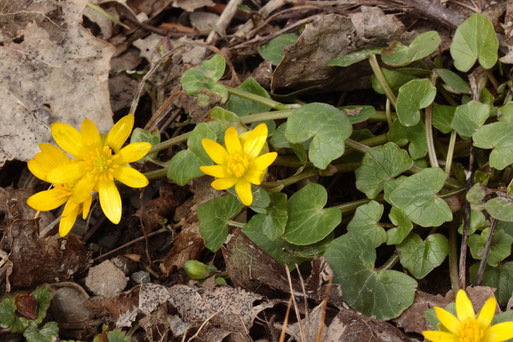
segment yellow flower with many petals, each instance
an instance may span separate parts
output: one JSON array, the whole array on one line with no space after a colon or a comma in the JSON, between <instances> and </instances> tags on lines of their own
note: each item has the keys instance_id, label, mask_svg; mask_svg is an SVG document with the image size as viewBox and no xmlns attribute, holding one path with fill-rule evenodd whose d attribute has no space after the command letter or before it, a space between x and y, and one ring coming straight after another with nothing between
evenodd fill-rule
<instances>
[{"instance_id":1,"label":"yellow flower with many petals","mask_svg":"<svg viewBox=\"0 0 513 342\"><path fill-rule=\"evenodd\" d=\"M264 177L266 168L273 163L277 156L277 152L266 153L259 156L267 138L268 130L266 124L262 123L253 130L245 133L239 137L238 133L234 127L228 128L225 133L225 147L210 139L202 139L202 144L206 152L217 165L199 167L206 174L216 178L210 185L217 190L225 190L234 186L237 194L242 203L247 206L251 205L253 200L251 184L260 185Z\"/></svg>"},{"instance_id":2,"label":"yellow flower with many petals","mask_svg":"<svg viewBox=\"0 0 513 342\"><path fill-rule=\"evenodd\" d=\"M102 137L94 123L88 119L83 120L80 132L69 125L62 123L54 123L51 128L53 138L60 147L75 158L72 162L53 168L48 174L47 178L49 182L56 184L74 183L71 199L73 203L81 203L85 201L93 190L99 193L100 206L109 220L116 224L120 222L122 210L121 196L114 182L114 178L129 187L140 188L148 185L148 180L143 174L132 168L127 164L139 160L146 155L152 145L146 142L132 143L122 148L132 130L134 122L134 117L131 113L121 119L115 124L106 137Z\"/></svg>"},{"instance_id":3,"label":"yellow flower with many petals","mask_svg":"<svg viewBox=\"0 0 513 342\"><path fill-rule=\"evenodd\" d=\"M500 342L513 338L513 322L511 321L501 323L491 326L492 321L497 303L494 297L490 297L483 306L477 318L472 305L464 290L459 290L456 297L456 307L457 317L453 316L452 314L441 308L435 307L436 314L440 322L447 331L424 331L423 335L427 340L445 342Z\"/></svg>"},{"instance_id":4,"label":"yellow flower with many petals","mask_svg":"<svg viewBox=\"0 0 513 342\"><path fill-rule=\"evenodd\" d=\"M65 184L54 184L52 189L40 192L33 195L27 199L27 204L36 210L41 211L46 211L56 209L66 202L59 225L59 234L63 236L67 235L75 223L77 215L82 211L84 220L88 215L92 200L91 194L85 197L83 201L79 203L75 202L71 199L73 192L73 183ZM28 161L28 168L34 175L40 179L48 182L48 174L53 168L69 164L72 162L65 153L57 147L49 144L39 144L41 152L37 153L33 160Z\"/></svg>"}]
</instances>

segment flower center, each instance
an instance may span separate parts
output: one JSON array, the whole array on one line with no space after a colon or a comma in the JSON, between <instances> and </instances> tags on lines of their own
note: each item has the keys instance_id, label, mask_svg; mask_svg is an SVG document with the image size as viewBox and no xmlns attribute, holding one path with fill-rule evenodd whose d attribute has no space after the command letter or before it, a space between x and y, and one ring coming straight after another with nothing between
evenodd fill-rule
<instances>
[{"instance_id":1,"label":"flower center","mask_svg":"<svg viewBox=\"0 0 513 342\"><path fill-rule=\"evenodd\" d=\"M458 332L459 340L461 342L480 342L485 332L481 328L477 320L471 318L467 318L462 324Z\"/></svg>"},{"instance_id":2,"label":"flower center","mask_svg":"<svg viewBox=\"0 0 513 342\"><path fill-rule=\"evenodd\" d=\"M104 146L103 149L96 149L85 154L84 159L86 161L88 172L94 175L95 180L99 180L100 178L106 180L113 180L112 170L119 166L112 162L119 156L112 155L112 150L109 146Z\"/></svg>"},{"instance_id":3,"label":"flower center","mask_svg":"<svg viewBox=\"0 0 513 342\"><path fill-rule=\"evenodd\" d=\"M246 155L236 154L232 154L234 155L229 155L227 159L227 170L230 175L233 175L238 178L242 177L245 173L249 165L249 161Z\"/></svg>"}]
</instances>

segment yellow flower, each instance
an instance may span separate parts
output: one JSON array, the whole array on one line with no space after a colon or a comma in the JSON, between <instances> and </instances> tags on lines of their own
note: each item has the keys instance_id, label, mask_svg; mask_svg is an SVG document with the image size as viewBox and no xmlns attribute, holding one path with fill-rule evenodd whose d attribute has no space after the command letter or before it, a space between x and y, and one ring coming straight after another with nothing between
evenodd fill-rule
<instances>
[{"instance_id":1,"label":"yellow flower","mask_svg":"<svg viewBox=\"0 0 513 342\"><path fill-rule=\"evenodd\" d=\"M56 184L74 183L71 199L73 203L81 203L85 201L93 190L99 193L100 206L109 220L116 224L120 222L122 210L121 197L113 179L115 179L128 186L135 188L145 187L148 183L147 178L140 172L130 167L128 163L137 161L146 155L152 145L146 142L132 143L122 148L122 146L130 135L134 122L134 117L131 113L121 119L115 124L106 137L102 137L94 123L88 119L83 120L80 132L69 125L62 123L53 123L51 129L53 137L58 145L65 151L74 156L73 162L61 165L49 171L47 178L49 182Z\"/></svg>"},{"instance_id":2,"label":"yellow flower","mask_svg":"<svg viewBox=\"0 0 513 342\"><path fill-rule=\"evenodd\" d=\"M476 318L472 304L464 290L459 290L456 297L456 307L457 317L453 316L452 314L441 308L435 306L435 311L438 318L443 326L447 331L424 331L423 336L430 341L451 342L498 342L507 340L513 338L513 322L511 321L501 323L490 326L495 312L496 305L496 301L494 297L490 297L483 306L477 318Z\"/></svg>"},{"instance_id":3,"label":"yellow flower","mask_svg":"<svg viewBox=\"0 0 513 342\"><path fill-rule=\"evenodd\" d=\"M59 225L59 234L63 237L68 234L75 222L78 214L83 213L84 220L88 215L92 200L91 195L85 197L83 202L77 203L70 199L73 193L73 183L68 184L54 184L52 189L40 192L33 195L27 199L27 204L36 210L41 211L46 211L56 209L66 202ZM39 144L41 152L37 153L33 160L28 161L28 168L34 175L40 179L48 182L48 175L51 170L56 167L70 164L72 162L65 153L57 147L49 144Z\"/></svg>"},{"instance_id":4,"label":"yellow flower","mask_svg":"<svg viewBox=\"0 0 513 342\"><path fill-rule=\"evenodd\" d=\"M235 190L242 203L247 206L251 205L253 200L251 184L260 185L264 177L266 168L273 163L277 156L277 152L266 153L259 156L267 138L268 130L266 124L262 123L253 130L245 133L239 137L238 133L234 127L228 128L225 133L225 144L226 148L211 139L202 139L202 144L206 152L217 165L199 167L206 174L216 178L210 185L217 190L225 190L235 185Z\"/></svg>"}]
</instances>

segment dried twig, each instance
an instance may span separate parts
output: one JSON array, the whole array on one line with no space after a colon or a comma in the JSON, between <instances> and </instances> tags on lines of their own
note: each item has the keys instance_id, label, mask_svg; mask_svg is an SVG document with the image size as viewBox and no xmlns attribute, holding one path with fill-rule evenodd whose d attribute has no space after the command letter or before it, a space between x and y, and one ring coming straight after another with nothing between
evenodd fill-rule
<instances>
[{"instance_id":1,"label":"dried twig","mask_svg":"<svg viewBox=\"0 0 513 342\"><path fill-rule=\"evenodd\" d=\"M223 12L216 23L214 30L211 31L206 40L207 44L212 43L216 38L216 34L223 35L226 33L226 29L233 18L236 12L238 7L242 2L242 0L230 0Z\"/></svg>"},{"instance_id":2,"label":"dried twig","mask_svg":"<svg viewBox=\"0 0 513 342\"><path fill-rule=\"evenodd\" d=\"M491 248L491 244L494 232L498 221L497 219L493 219L491 225L488 237L484 248L482 254L482 258L480 262L479 268L476 276L475 285L478 286L481 284L486 265L488 256Z\"/></svg>"}]
</instances>

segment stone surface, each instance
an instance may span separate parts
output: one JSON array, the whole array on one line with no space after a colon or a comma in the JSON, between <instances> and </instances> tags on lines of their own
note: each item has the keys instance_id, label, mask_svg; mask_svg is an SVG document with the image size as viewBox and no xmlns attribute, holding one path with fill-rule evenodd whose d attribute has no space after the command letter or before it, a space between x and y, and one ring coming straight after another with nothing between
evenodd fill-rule
<instances>
[{"instance_id":1,"label":"stone surface","mask_svg":"<svg viewBox=\"0 0 513 342\"><path fill-rule=\"evenodd\" d=\"M123 272L113 264L109 259L96 266L91 267L85 281L87 288L96 295L105 296L103 297L111 298L119 294L127 285L127 278Z\"/></svg>"}]
</instances>

